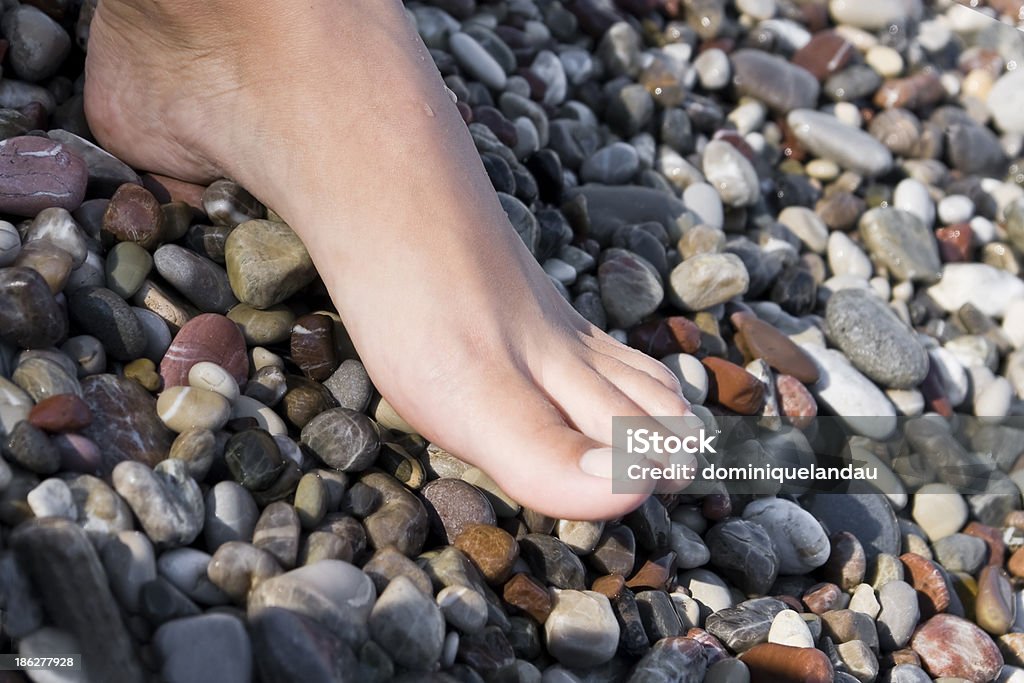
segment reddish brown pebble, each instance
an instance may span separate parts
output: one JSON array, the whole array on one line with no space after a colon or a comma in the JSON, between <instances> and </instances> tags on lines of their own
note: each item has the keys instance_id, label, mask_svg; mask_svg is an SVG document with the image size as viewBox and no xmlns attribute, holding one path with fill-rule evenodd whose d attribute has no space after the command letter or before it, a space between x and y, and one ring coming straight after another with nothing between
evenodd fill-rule
<instances>
[{"instance_id":1,"label":"reddish brown pebble","mask_svg":"<svg viewBox=\"0 0 1024 683\"><path fill-rule=\"evenodd\" d=\"M777 644L761 643L739 656L750 670L750 683L831 683L834 676L832 664L824 653L814 648L801 648Z\"/></svg>"},{"instance_id":2,"label":"reddish brown pebble","mask_svg":"<svg viewBox=\"0 0 1024 683\"><path fill-rule=\"evenodd\" d=\"M803 67L814 75L819 81L823 81L833 74L841 70L850 62L856 51L851 43L832 30L827 30L816 33L807 44L795 53L790 60L793 64Z\"/></svg>"},{"instance_id":3,"label":"reddish brown pebble","mask_svg":"<svg viewBox=\"0 0 1024 683\"><path fill-rule=\"evenodd\" d=\"M811 587L803 594L802 599L804 604L810 612L821 615L835 608L841 598L842 592L838 586L832 583L820 583Z\"/></svg>"},{"instance_id":4,"label":"reddish brown pebble","mask_svg":"<svg viewBox=\"0 0 1024 683\"><path fill-rule=\"evenodd\" d=\"M150 191L139 185L127 183L120 186L111 199L103 216L102 231L108 242L134 241L144 248L151 249L160 242L161 236L162 213L160 204Z\"/></svg>"},{"instance_id":5,"label":"reddish brown pebble","mask_svg":"<svg viewBox=\"0 0 1024 683\"><path fill-rule=\"evenodd\" d=\"M912 110L932 106L945 98L946 92L937 74L932 71L922 71L912 76L905 78L887 80L876 92L874 98L874 104L879 107L886 108L904 108Z\"/></svg>"},{"instance_id":6,"label":"reddish brown pebble","mask_svg":"<svg viewBox=\"0 0 1024 683\"><path fill-rule=\"evenodd\" d=\"M938 614L919 627L911 639L911 648L919 655L924 669L934 677L962 678L975 683L986 683L995 679L1003 665L1003 658L997 646L987 634L974 624L962 618L947 614Z\"/></svg>"},{"instance_id":7,"label":"reddish brown pebble","mask_svg":"<svg viewBox=\"0 0 1024 683\"><path fill-rule=\"evenodd\" d=\"M503 598L506 603L522 611L530 616L540 624L545 622L552 609L552 601L547 589L526 574L521 573L514 575L503 587Z\"/></svg>"},{"instance_id":8,"label":"reddish brown pebble","mask_svg":"<svg viewBox=\"0 0 1024 683\"><path fill-rule=\"evenodd\" d=\"M800 429L807 429L816 417L818 409L816 401L804 384L791 375L779 374L775 379L777 397L781 414L789 420L791 424Z\"/></svg>"},{"instance_id":9,"label":"reddish brown pebble","mask_svg":"<svg viewBox=\"0 0 1024 683\"><path fill-rule=\"evenodd\" d=\"M675 316L662 320L649 321L635 327L629 332L628 341L631 346L655 358L660 358L677 353L695 354L700 348L700 329L689 319L679 316Z\"/></svg>"},{"instance_id":10,"label":"reddish brown pebble","mask_svg":"<svg viewBox=\"0 0 1024 683\"><path fill-rule=\"evenodd\" d=\"M1014 552L1010 557L1007 563L1007 570L1014 576L1020 578L1024 578L1024 547L1021 547Z\"/></svg>"},{"instance_id":11,"label":"reddish brown pebble","mask_svg":"<svg viewBox=\"0 0 1024 683\"><path fill-rule=\"evenodd\" d=\"M519 555L518 543L509 533L497 527L483 524L473 524L466 527L454 541L455 547L462 551L477 567L489 583L501 583L507 579L515 562Z\"/></svg>"},{"instance_id":12,"label":"reddish brown pebble","mask_svg":"<svg viewBox=\"0 0 1024 683\"><path fill-rule=\"evenodd\" d=\"M764 385L742 367L720 358L708 357L701 361L708 373L709 383L709 401L717 403L741 415L755 415L759 413L764 403Z\"/></svg>"},{"instance_id":13,"label":"reddish brown pebble","mask_svg":"<svg viewBox=\"0 0 1024 683\"><path fill-rule=\"evenodd\" d=\"M327 380L337 368L340 362L335 351L334 331L335 323L329 316L321 314L310 314L299 317L295 322L290 336L290 348L292 361L299 367L308 378L318 381Z\"/></svg>"},{"instance_id":14,"label":"reddish brown pebble","mask_svg":"<svg viewBox=\"0 0 1024 683\"><path fill-rule=\"evenodd\" d=\"M802 613L806 610L802 602L797 598L791 595L782 595L771 596L778 600L785 603L790 609L799 613Z\"/></svg>"},{"instance_id":15,"label":"reddish brown pebble","mask_svg":"<svg viewBox=\"0 0 1024 683\"><path fill-rule=\"evenodd\" d=\"M88 405L78 396L74 394L59 394L42 400L31 409L27 420L34 426L45 431L53 433L72 432L83 429L92 422L92 413Z\"/></svg>"},{"instance_id":16,"label":"reddish brown pebble","mask_svg":"<svg viewBox=\"0 0 1024 683\"><path fill-rule=\"evenodd\" d=\"M920 613L923 619L945 611L949 607L950 601L949 589L941 572L933 562L922 556L915 553L905 553L899 557L905 569L906 580L917 590Z\"/></svg>"},{"instance_id":17,"label":"reddish brown pebble","mask_svg":"<svg viewBox=\"0 0 1024 683\"><path fill-rule=\"evenodd\" d=\"M729 495L724 493L714 493L706 495L702 500L701 510L704 517L709 520L715 521L723 519L731 515L732 510L731 499Z\"/></svg>"},{"instance_id":18,"label":"reddish brown pebble","mask_svg":"<svg viewBox=\"0 0 1024 683\"><path fill-rule=\"evenodd\" d=\"M21 136L0 141L0 212L21 216L32 217L45 208L57 206L73 212L80 206L85 196L88 174L85 162L68 148L45 137Z\"/></svg>"},{"instance_id":19,"label":"reddish brown pebble","mask_svg":"<svg viewBox=\"0 0 1024 683\"><path fill-rule=\"evenodd\" d=\"M1004 519L1004 526L1011 527L1020 530L1024 530L1024 511L1015 510L1008 512Z\"/></svg>"},{"instance_id":20,"label":"reddish brown pebble","mask_svg":"<svg viewBox=\"0 0 1024 683\"><path fill-rule=\"evenodd\" d=\"M937 229L936 233L940 254L943 261L948 263L969 261L971 257L973 231L967 223L961 223Z\"/></svg>"},{"instance_id":21,"label":"reddish brown pebble","mask_svg":"<svg viewBox=\"0 0 1024 683\"><path fill-rule=\"evenodd\" d=\"M183 202L200 214L205 215L205 211L202 202L202 196L205 190L204 186L193 184L157 174L145 174L140 177L144 187L150 191L158 201L164 204L175 201Z\"/></svg>"},{"instance_id":22,"label":"reddish brown pebble","mask_svg":"<svg viewBox=\"0 0 1024 683\"><path fill-rule=\"evenodd\" d=\"M622 593L626 586L624 578L617 574L610 574L596 578L591 586L591 590L603 594L611 600L619 597Z\"/></svg>"},{"instance_id":23,"label":"reddish brown pebble","mask_svg":"<svg viewBox=\"0 0 1024 683\"><path fill-rule=\"evenodd\" d=\"M656 559L646 561L634 575L627 581L626 585L633 590L643 590L647 589L658 590L665 590L668 580L674 574L676 555L673 551Z\"/></svg>"},{"instance_id":24,"label":"reddish brown pebble","mask_svg":"<svg viewBox=\"0 0 1024 683\"><path fill-rule=\"evenodd\" d=\"M966 535L973 536L981 539L985 542L988 549L986 564L989 566L1002 566L1005 557L1006 547L999 530L976 521L972 521L961 531Z\"/></svg>"},{"instance_id":25,"label":"reddish brown pebble","mask_svg":"<svg viewBox=\"0 0 1024 683\"><path fill-rule=\"evenodd\" d=\"M737 330L734 341L748 361L758 358L764 359L774 370L794 377L803 383L812 384L819 380L819 370L813 359L790 339L771 325L760 320L750 313L738 312L729 318Z\"/></svg>"},{"instance_id":26,"label":"reddish brown pebble","mask_svg":"<svg viewBox=\"0 0 1024 683\"><path fill-rule=\"evenodd\" d=\"M248 376L249 364L244 339L237 325L227 317L217 314L202 314L188 321L178 332L160 364L160 374L164 381L164 388L188 385L188 373L192 366L201 361L213 362L228 372L243 387Z\"/></svg>"}]
</instances>

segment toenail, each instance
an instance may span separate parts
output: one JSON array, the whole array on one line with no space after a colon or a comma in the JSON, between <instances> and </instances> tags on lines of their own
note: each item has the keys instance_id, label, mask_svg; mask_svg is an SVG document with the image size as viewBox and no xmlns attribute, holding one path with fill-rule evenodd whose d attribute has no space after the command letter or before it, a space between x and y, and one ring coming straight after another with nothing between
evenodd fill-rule
<instances>
[{"instance_id":1,"label":"toenail","mask_svg":"<svg viewBox=\"0 0 1024 683\"><path fill-rule=\"evenodd\" d=\"M582 471L590 475L612 480L614 476L613 457L614 449L609 447L587 450L579 460L579 466Z\"/></svg>"}]
</instances>

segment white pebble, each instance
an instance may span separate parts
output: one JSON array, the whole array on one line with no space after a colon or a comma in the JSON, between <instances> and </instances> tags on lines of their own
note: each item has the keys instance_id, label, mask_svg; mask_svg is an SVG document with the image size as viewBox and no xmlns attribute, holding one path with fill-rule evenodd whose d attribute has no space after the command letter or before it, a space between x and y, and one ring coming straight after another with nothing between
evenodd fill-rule
<instances>
[{"instance_id":1,"label":"white pebble","mask_svg":"<svg viewBox=\"0 0 1024 683\"><path fill-rule=\"evenodd\" d=\"M235 419L251 417L257 421L259 427L264 429L272 435L287 434L288 430L286 425L273 409L250 397L241 395L235 401L232 407L231 418Z\"/></svg>"},{"instance_id":2,"label":"white pebble","mask_svg":"<svg viewBox=\"0 0 1024 683\"><path fill-rule=\"evenodd\" d=\"M833 105L832 112L835 117L841 122L849 126L856 128L860 128L863 122L863 118L858 107L848 102L840 102Z\"/></svg>"},{"instance_id":3,"label":"white pebble","mask_svg":"<svg viewBox=\"0 0 1024 683\"><path fill-rule=\"evenodd\" d=\"M948 399L954 408L962 404L967 396L969 385L967 374L962 364L952 353L942 347L929 350L929 356L938 374Z\"/></svg>"},{"instance_id":4,"label":"white pebble","mask_svg":"<svg viewBox=\"0 0 1024 683\"><path fill-rule=\"evenodd\" d=\"M230 373L217 364L207 361L201 361L192 366L188 374L188 380L191 387L207 390L219 394L231 402L239 397L239 388L237 383Z\"/></svg>"},{"instance_id":5,"label":"white pebble","mask_svg":"<svg viewBox=\"0 0 1024 683\"><path fill-rule=\"evenodd\" d=\"M21 250L21 241L19 233L16 227L12 224L6 221L0 221L0 267L7 266L14 262Z\"/></svg>"},{"instance_id":6,"label":"white pebble","mask_svg":"<svg viewBox=\"0 0 1024 683\"><path fill-rule=\"evenodd\" d=\"M914 521L924 530L930 540L934 541L959 532L968 519L968 507L962 496L950 485L939 483L931 483L921 487L915 494L911 513Z\"/></svg>"},{"instance_id":7,"label":"white pebble","mask_svg":"<svg viewBox=\"0 0 1024 683\"><path fill-rule=\"evenodd\" d=\"M739 11L755 19L762 20L770 19L775 15L776 9L776 5L775 0L737 0L736 6Z\"/></svg>"},{"instance_id":8,"label":"white pebble","mask_svg":"<svg viewBox=\"0 0 1024 683\"><path fill-rule=\"evenodd\" d=\"M873 270L871 262L863 250L844 233L836 230L828 236L827 250L828 264L834 275L852 275L866 280L871 277Z\"/></svg>"},{"instance_id":9,"label":"white pebble","mask_svg":"<svg viewBox=\"0 0 1024 683\"><path fill-rule=\"evenodd\" d=\"M809 629L803 618L795 611L788 609L778 613L773 620L768 635L769 643L801 648L807 648L814 647L814 642Z\"/></svg>"},{"instance_id":10,"label":"white pebble","mask_svg":"<svg viewBox=\"0 0 1024 683\"><path fill-rule=\"evenodd\" d=\"M974 414L979 417L988 417L998 419L1005 417L1009 412L1013 399L1013 387L1005 377L996 377L974 398Z\"/></svg>"},{"instance_id":11,"label":"white pebble","mask_svg":"<svg viewBox=\"0 0 1024 683\"><path fill-rule=\"evenodd\" d=\"M712 48L702 52L693 63L702 87L707 90L717 90L727 86L731 77L731 66L727 56L720 48Z\"/></svg>"},{"instance_id":12,"label":"white pebble","mask_svg":"<svg viewBox=\"0 0 1024 683\"><path fill-rule=\"evenodd\" d=\"M938 217L942 224L948 225L967 222L973 217L975 208L974 204L971 199L964 195L949 195L941 200L938 205Z\"/></svg>"},{"instance_id":13,"label":"white pebble","mask_svg":"<svg viewBox=\"0 0 1024 683\"><path fill-rule=\"evenodd\" d=\"M870 619L875 619L881 610L881 606L871 585L862 582L854 591L849 604L849 609L855 612L866 614Z\"/></svg>"},{"instance_id":14,"label":"white pebble","mask_svg":"<svg viewBox=\"0 0 1024 683\"><path fill-rule=\"evenodd\" d=\"M731 122L735 125L737 132L741 135L746 135L761 128L765 121L767 111L765 106L757 100L751 100L741 104L732 110L727 116L727 120Z\"/></svg>"},{"instance_id":15,"label":"white pebble","mask_svg":"<svg viewBox=\"0 0 1024 683\"><path fill-rule=\"evenodd\" d=\"M898 76L902 73L904 66L904 60L898 51L891 47L882 45L877 45L869 49L865 57L865 62L884 78L890 78Z\"/></svg>"},{"instance_id":16,"label":"white pebble","mask_svg":"<svg viewBox=\"0 0 1024 683\"><path fill-rule=\"evenodd\" d=\"M971 228L973 241L979 245L984 245L994 240L996 236L996 228L992 221L982 216L975 216L971 219L969 224Z\"/></svg>"},{"instance_id":17,"label":"white pebble","mask_svg":"<svg viewBox=\"0 0 1024 683\"><path fill-rule=\"evenodd\" d=\"M683 201L687 208L698 216L702 223L719 230L723 229L724 221L724 211L721 199L718 193L712 185L702 182L690 184L683 192Z\"/></svg>"},{"instance_id":18,"label":"white pebble","mask_svg":"<svg viewBox=\"0 0 1024 683\"><path fill-rule=\"evenodd\" d=\"M77 521L77 510L71 490L64 480L55 478L48 478L27 493L27 502L34 515L38 518L49 517L59 517Z\"/></svg>"},{"instance_id":19,"label":"white pebble","mask_svg":"<svg viewBox=\"0 0 1024 683\"><path fill-rule=\"evenodd\" d=\"M934 225L935 217L935 205L925 185L914 178L906 178L896 185L893 195L893 204L894 208L905 210L915 215L922 220L926 228L930 228Z\"/></svg>"},{"instance_id":20,"label":"white pebble","mask_svg":"<svg viewBox=\"0 0 1024 683\"><path fill-rule=\"evenodd\" d=\"M1014 345L1017 348L1024 346L1024 299L1017 299L1010 303L1006 310L1002 326L1003 331Z\"/></svg>"},{"instance_id":21,"label":"white pebble","mask_svg":"<svg viewBox=\"0 0 1024 683\"><path fill-rule=\"evenodd\" d=\"M547 274L563 284L567 286L573 284L577 277L577 272L571 265L560 259L556 258L550 258L544 262L543 268Z\"/></svg>"}]
</instances>

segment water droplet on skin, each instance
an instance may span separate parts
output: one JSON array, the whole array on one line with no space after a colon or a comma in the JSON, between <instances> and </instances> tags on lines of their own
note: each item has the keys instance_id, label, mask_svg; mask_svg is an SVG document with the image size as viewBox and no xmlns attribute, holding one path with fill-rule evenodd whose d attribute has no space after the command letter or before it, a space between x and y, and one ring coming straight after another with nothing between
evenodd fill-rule
<instances>
[{"instance_id":1,"label":"water droplet on skin","mask_svg":"<svg viewBox=\"0 0 1024 683\"><path fill-rule=\"evenodd\" d=\"M421 106L423 106L423 110L426 114L428 117L432 117L436 116L434 111L428 104L425 103Z\"/></svg>"}]
</instances>

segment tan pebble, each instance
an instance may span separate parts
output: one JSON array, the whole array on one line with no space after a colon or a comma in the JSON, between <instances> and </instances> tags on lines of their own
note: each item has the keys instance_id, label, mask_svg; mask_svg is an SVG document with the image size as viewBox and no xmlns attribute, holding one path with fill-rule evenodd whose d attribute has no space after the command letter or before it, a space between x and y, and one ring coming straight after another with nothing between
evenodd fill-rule
<instances>
[{"instance_id":1,"label":"tan pebble","mask_svg":"<svg viewBox=\"0 0 1024 683\"><path fill-rule=\"evenodd\" d=\"M161 388L162 381L159 375L156 371L156 367L153 361L147 358L139 358L125 365L123 371L126 378L133 380L151 392L156 392Z\"/></svg>"},{"instance_id":2,"label":"tan pebble","mask_svg":"<svg viewBox=\"0 0 1024 683\"><path fill-rule=\"evenodd\" d=\"M255 347L251 350L252 364L254 372L259 370L265 367L272 366L284 369L284 361L280 356L263 347Z\"/></svg>"},{"instance_id":3,"label":"tan pebble","mask_svg":"<svg viewBox=\"0 0 1024 683\"><path fill-rule=\"evenodd\" d=\"M207 429L214 431L223 427L231 415L231 404L220 394L202 389L178 386L170 388L162 393L157 400L157 414L167 427L178 433L195 429Z\"/></svg>"}]
</instances>

